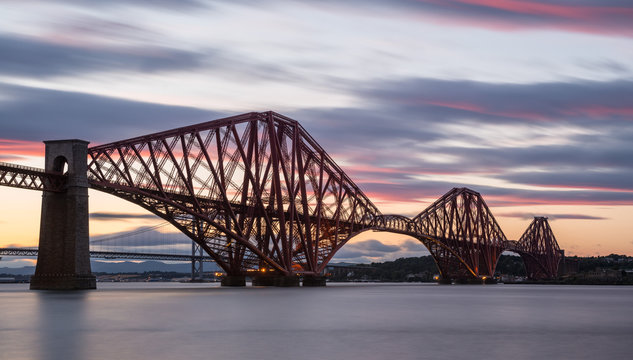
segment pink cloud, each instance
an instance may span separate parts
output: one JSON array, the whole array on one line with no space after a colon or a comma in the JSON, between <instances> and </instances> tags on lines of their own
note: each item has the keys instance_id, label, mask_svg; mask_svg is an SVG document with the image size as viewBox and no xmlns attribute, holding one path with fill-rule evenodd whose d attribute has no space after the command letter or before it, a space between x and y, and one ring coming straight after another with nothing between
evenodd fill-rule
<instances>
[{"instance_id":1,"label":"pink cloud","mask_svg":"<svg viewBox=\"0 0 633 360\"><path fill-rule=\"evenodd\" d=\"M476 112L482 114L500 116L515 118L535 120L546 120L547 118L542 114L526 111L501 111L492 109L488 109L480 105L471 103L443 101L434 101L422 100L423 103L431 105L473 112Z\"/></svg>"},{"instance_id":2,"label":"pink cloud","mask_svg":"<svg viewBox=\"0 0 633 360\"><path fill-rule=\"evenodd\" d=\"M475 5L489 8L505 10L511 12L535 15L547 15L564 18L588 20L598 18L605 16L625 14L633 14L632 10L627 8L616 8L593 6L567 6L527 1L511 0L457 0L453 2Z\"/></svg>"},{"instance_id":3,"label":"pink cloud","mask_svg":"<svg viewBox=\"0 0 633 360\"><path fill-rule=\"evenodd\" d=\"M583 114L588 115L592 117L601 117L613 115L633 116L633 108L619 107L621 108L603 106L597 105L592 105L590 106L581 106L563 111L564 114L569 115L574 115Z\"/></svg>"},{"instance_id":4,"label":"pink cloud","mask_svg":"<svg viewBox=\"0 0 633 360\"><path fill-rule=\"evenodd\" d=\"M631 204L630 200L591 200L584 198L571 198L565 199L548 197L531 194L529 197L525 197L512 195L484 195L484 198L487 204L492 207L507 207L518 206L541 205L629 205Z\"/></svg>"},{"instance_id":5,"label":"pink cloud","mask_svg":"<svg viewBox=\"0 0 633 360\"><path fill-rule=\"evenodd\" d=\"M44 144L41 142L36 142L19 140L7 139L0 139L0 156L4 159L9 160L13 159L17 160L24 156L31 156L38 157L36 156L44 157Z\"/></svg>"},{"instance_id":6,"label":"pink cloud","mask_svg":"<svg viewBox=\"0 0 633 360\"><path fill-rule=\"evenodd\" d=\"M572 104L574 103L561 104L549 114L543 112L533 111L522 109L509 110L492 108L489 104L488 106L471 102L447 100L418 99L410 102L417 104L422 104L452 109L467 111L481 114L528 120L551 121L556 115L573 116L587 116L597 118L611 116L633 116L633 108L628 107L623 104L619 106L608 106L596 104Z\"/></svg>"},{"instance_id":7,"label":"pink cloud","mask_svg":"<svg viewBox=\"0 0 633 360\"><path fill-rule=\"evenodd\" d=\"M616 192L620 192L633 193L633 190L629 189L623 188L603 187L594 185L571 185L557 184L553 185L543 184L531 184L534 185L539 186L547 188L570 189L577 189L590 190L599 191Z\"/></svg>"},{"instance_id":8,"label":"pink cloud","mask_svg":"<svg viewBox=\"0 0 633 360\"><path fill-rule=\"evenodd\" d=\"M488 28L496 30L517 30L535 28L551 28L574 32L579 32L595 34L613 34L627 36L633 36L633 27L630 22L633 17L633 8L621 6L616 7L600 6L600 2L596 2L597 6L589 6L570 4L557 4L549 2L510 0L419 0L418 3L426 4L428 9L433 13L433 18L439 17L452 23L458 25Z\"/></svg>"}]
</instances>

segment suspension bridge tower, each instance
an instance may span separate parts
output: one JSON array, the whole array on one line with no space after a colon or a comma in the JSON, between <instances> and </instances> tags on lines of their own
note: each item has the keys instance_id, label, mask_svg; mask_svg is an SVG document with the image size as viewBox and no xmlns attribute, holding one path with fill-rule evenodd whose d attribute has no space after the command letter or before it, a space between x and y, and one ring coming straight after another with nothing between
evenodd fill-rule
<instances>
[{"instance_id":1,"label":"suspension bridge tower","mask_svg":"<svg viewBox=\"0 0 633 360\"><path fill-rule=\"evenodd\" d=\"M44 191L42 201L38 260L35 273L30 282L30 288L38 290L53 290L96 289L96 280L90 269L88 190L89 185L87 177L87 146L89 142L81 140L58 140L56 141L45 141L45 171L52 172L66 175L66 186L62 192L56 192Z\"/></svg>"}]
</instances>

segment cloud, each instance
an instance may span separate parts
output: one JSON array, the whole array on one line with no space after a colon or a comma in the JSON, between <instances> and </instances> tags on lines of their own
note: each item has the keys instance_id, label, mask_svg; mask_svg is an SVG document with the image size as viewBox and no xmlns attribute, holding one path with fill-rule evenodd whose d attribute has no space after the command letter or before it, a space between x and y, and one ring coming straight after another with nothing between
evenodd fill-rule
<instances>
[{"instance_id":1,"label":"cloud","mask_svg":"<svg viewBox=\"0 0 633 360\"><path fill-rule=\"evenodd\" d=\"M253 82L259 81L292 82L306 83L306 77L277 61L272 61L250 55L236 47L227 46L212 48L203 44L196 50L179 48L179 43L167 47L169 33L157 33L153 30L116 21L87 16L67 19L61 25L53 26L48 35L32 36L0 33L0 75L30 78L38 80L63 77L84 77L95 74L153 75L171 72L202 74L234 81L238 80Z\"/></svg>"},{"instance_id":2,"label":"cloud","mask_svg":"<svg viewBox=\"0 0 633 360\"><path fill-rule=\"evenodd\" d=\"M14 85L0 82L0 90L8 99L3 102L0 108L0 132L3 137L31 141L76 138L85 139L94 143L113 141L167 129L193 124L221 117L220 113L188 107L164 105L160 104L134 101L95 95Z\"/></svg>"},{"instance_id":3,"label":"cloud","mask_svg":"<svg viewBox=\"0 0 633 360\"><path fill-rule=\"evenodd\" d=\"M428 255L427 249L419 242L412 240L407 240L395 245L388 245L373 239L347 243L344 247L335 254L334 261L341 261L357 263L379 262L391 260L401 257L407 257Z\"/></svg>"},{"instance_id":4,"label":"cloud","mask_svg":"<svg viewBox=\"0 0 633 360\"><path fill-rule=\"evenodd\" d=\"M35 266L36 264L36 260L32 258L14 257L10 258L7 258L2 260L0 264L1 267L12 268L18 268Z\"/></svg>"},{"instance_id":5,"label":"cloud","mask_svg":"<svg viewBox=\"0 0 633 360\"><path fill-rule=\"evenodd\" d=\"M360 88L357 93L361 97L394 105L411 114L422 109L426 114L441 118L470 115L487 122L508 122L512 120L542 121L566 119L597 119L622 116L629 119L633 112L633 106L628 100L633 94L633 81L624 80L603 82L591 81L558 82L527 84L503 84L458 80L441 80L421 78L412 78L386 82L382 82Z\"/></svg>"},{"instance_id":6,"label":"cloud","mask_svg":"<svg viewBox=\"0 0 633 360\"><path fill-rule=\"evenodd\" d=\"M109 220L124 220L145 219L150 219L154 220L159 219L156 215L150 214L137 214L127 213L105 212L94 212L89 214L91 219L102 220L108 221Z\"/></svg>"},{"instance_id":7,"label":"cloud","mask_svg":"<svg viewBox=\"0 0 633 360\"><path fill-rule=\"evenodd\" d=\"M633 191L633 168L629 169L620 169L616 171L604 170L581 169L580 168L570 171L526 172L518 172L501 176L500 178L514 182L526 184L565 188L582 188L594 190L629 191ZM614 161L618 155L624 156L625 149L621 149L623 154L612 154L611 160ZM576 156L583 156L582 152ZM633 159L631 159L631 166L633 166ZM625 158L623 161L630 160ZM565 163L568 165L572 162Z\"/></svg>"},{"instance_id":8,"label":"cloud","mask_svg":"<svg viewBox=\"0 0 633 360\"><path fill-rule=\"evenodd\" d=\"M96 7L102 8L115 7L129 6L151 8L160 8L175 9L179 10L188 9L194 10L205 6L204 1L198 0L181 0L176 2L169 0L120 0L98 1L74 0L36 0L30 2L38 2L47 4L52 3L57 3L66 6L70 5L80 7L84 7L92 9ZM24 3L20 0L6 0L5 2Z\"/></svg>"},{"instance_id":9,"label":"cloud","mask_svg":"<svg viewBox=\"0 0 633 360\"><path fill-rule=\"evenodd\" d=\"M376 258L384 256L388 254L400 251L402 248L396 245L387 245L377 240L370 239L364 241L347 243L336 255L336 259L344 259L365 257L368 258Z\"/></svg>"},{"instance_id":10,"label":"cloud","mask_svg":"<svg viewBox=\"0 0 633 360\"><path fill-rule=\"evenodd\" d=\"M88 41L99 43L109 44L113 41L125 42L130 43L134 41L140 42L154 37L161 36L162 34L128 22L107 19L97 16L84 15L80 16L68 17L55 23L51 24L53 35L46 36L45 39L55 44L64 44L65 41L71 44L82 44L86 46L90 44Z\"/></svg>"},{"instance_id":11,"label":"cloud","mask_svg":"<svg viewBox=\"0 0 633 360\"><path fill-rule=\"evenodd\" d=\"M355 249L359 251L371 252L386 253L398 251L402 248L400 246L392 245L386 245L377 240L372 239L354 243L348 245L351 249Z\"/></svg>"},{"instance_id":12,"label":"cloud","mask_svg":"<svg viewBox=\"0 0 633 360\"><path fill-rule=\"evenodd\" d=\"M390 169L406 167L412 169L424 164L424 171L454 172L462 154L476 150L478 154L469 160L479 168L492 157L496 160L504 160L506 152L498 152L499 147L518 152L525 158L543 162L543 153L553 150L580 161L583 157L573 156L576 150L582 150L580 144L591 144L585 151L590 159L631 159L623 153L624 145L633 139L633 130L630 126L633 110L629 99L633 97L633 81L591 82L586 81L533 84L501 84L454 80L440 80L421 78L413 78L396 81L380 81L361 84L350 82L347 89L364 107L352 108L304 109L292 111L289 115L301 121L311 134L332 154L357 158L359 166L371 163L375 168ZM602 139L612 135L616 141L614 149ZM601 151L590 154L597 145ZM578 149L567 145L578 142ZM612 151L603 156L603 151ZM511 157L505 162L516 160ZM373 151L367 151L369 145Z\"/></svg>"},{"instance_id":13,"label":"cloud","mask_svg":"<svg viewBox=\"0 0 633 360\"><path fill-rule=\"evenodd\" d=\"M421 242L412 240L407 240L401 244L401 247L406 250L411 251L418 251L422 248L420 247L423 246Z\"/></svg>"},{"instance_id":14,"label":"cloud","mask_svg":"<svg viewBox=\"0 0 633 360\"><path fill-rule=\"evenodd\" d=\"M345 85L363 106L348 108L299 109L286 113L299 121L372 200L383 202L412 202L438 197L453 187L471 187L481 192L489 203L498 206L522 204L633 204L633 188L629 180L633 174L633 158L629 150L633 135L632 117L623 110L631 107L629 99L633 97L633 81L589 82L585 81L536 84L505 84L413 78L389 81ZM0 132L4 137L32 141L60 138L83 138L95 143L108 142L232 115L192 108L131 101L81 93L52 90L0 83L4 98L0 113ZM466 104L473 106L449 107L445 104ZM598 108L605 111L584 111Z\"/></svg>"},{"instance_id":15,"label":"cloud","mask_svg":"<svg viewBox=\"0 0 633 360\"><path fill-rule=\"evenodd\" d=\"M44 144L41 142L26 141L9 139L0 139L0 162L18 162L23 161L25 157L36 157L44 155Z\"/></svg>"},{"instance_id":16,"label":"cloud","mask_svg":"<svg viewBox=\"0 0 633 360\"><path fill-rule=\"evenodd\" d=\"M550 220L568 219L589 220L607 220L608 218L603 217L586 215L578 214L553 214L548 216L552 219Z\"/></svg>"},{"instance_id":17,"label":"cloud","mask_svg":"<svg viewBox=\"0 0 633 360\"><path fill-rule=\"evenodd\" d=\"M179 232L161 232L157 230L157 226L152 227L139 227L128 231L118 232L91 237L90 242L90 247L92 251L109 251L148 252L171 253L175 252L180 253L191 252L192 240L185 235Z\"/></svg>"},{"instance_id":18,"label":"cloud","mask_svg":"<svg viewBox=\"0 0 633 360\"><path fill-rule=\"evenodd\" d=\"M633 14L631 1L605 0L586 0L578 1L556 0L445 0L397 0L391 1L365 0L344 2L330 1L331 11L345 11L357 13L361 5L364 13L372 11L382 15L386 12L390 14L420 21L469 27L508 31L542 29L605 35L633 36L633 31L630 20ZM133 7L143 9L161 8L188 13L214 7L215 3L196 0L187 0L175 2L166 0L136 0L126 1L120 0L89 2L82 0L53 0L62 6L110 8ZM281 1L264 3L252 1L241 2L238 6L255 6L271 8L287 4ZM236 2L224 1L234 7ZM317 3L323 9L323 0ZM46 1L47 4L54 1Z\"/></svg>"},{"instance_id":19,"label":"cloud","mask_svg":"<svg viewBox=\"0 0 633 360\"><path fill-rule=\"evenodd\" d=\"M549 29L596 34L605 34L625 36L633 36L633 30L630 20L633 15L633 7L630 2L593 0L578 1L554 0L549 1L525 0L399 0L388 2L388 12L401 12L402 16L419 18L423 20L445 24L510 31L537 29ZM375 7L384 11L387 3L380 1L372 1ZM348 5L351 10L356 5ZM364 1L365 6L369 3Z\"/></svg>"},{"instance_id":20,"label":"cloud","mask_svg":"<svg viewBox=\"0 0 633 360\"><path fill-rule=\"evenodd\" d=\"M531 220L536 216L542 216L547 217L550 221L567 219L570 220L607 220L608 218L598 216L594 216L582 214L539 214L516 212L512 212L510 213L504 213L496 214L496 217L503 217L518 218L527 220Z\"/></svg>"},{"instance_id":21,"label":"cloud","mask_svg":"<svg viewBox=\"0 0 633 360\"><path fill-rule=\"evenodd\" d=\"M17 243L10 243L12 244L8 244L3 247L10 248L21 248L26 247L21 244Z\"/></svg>"},{"instance_id":22,"label":"cloud","mask_svg":"<svg viewBox=\"0 0 633 360\"><path fill-rule=\"evenodd\" d=\"M480 191L490 203L500 206L523 204L632 204L633 200L631 177L633 173L633 157L630 150L633 139L633 114L629 98L633 98L633 81L578 81L526 84L502 84L455 80L442 80L419 78L406 79L347 85L364 108L303 109L291 113L339 163L372 199L397 202L414 202L424 198L436 198L453 187L470 187Z\"/></svg>"},{"instance_id":23,"label":"cloud","mask_svg":"<svg viewBox=\"0 0 633 360\"><path fill-rule=\"evenodd\" d=\"M202 67L209 55L170 48L153 46L112 46L106 47L66 45L48 42L41 39L29 37L0 35L0 48L2 52L0 56L0 74L15 76L24 76L42 78L57 76L73 76L93 72L107 72L111 71L149 73L180 70L190 70Z\"/></svg>"},{"instance_id":24,"label":"cloud","mask_svg":"<svg viewBox=\"0 0 633 360\"><path fill-rule=\"evenodd\" d=\"M626 65L618 61L610 59L606 59L601 61L578 61L578 65L586 69L591 70L605 71L610 72L615 74L619 74L623 75L628 73L631 69Z\"/></svg>"},{"instance_id":25,"label":"cloud","mask_svg":"<svg viewBox=\"0 0 633 360\"><path fill-rule=\"evenodd\" d=\"M494 207L519 206L540 205L628 205L633 204L633 193L612 191L560 190L528 190L517 188L507 188L491 186L469 186L474 190L479 192L489 206ZM469 184L460 184L468 187Z\"/></svg>"}]
</instances>

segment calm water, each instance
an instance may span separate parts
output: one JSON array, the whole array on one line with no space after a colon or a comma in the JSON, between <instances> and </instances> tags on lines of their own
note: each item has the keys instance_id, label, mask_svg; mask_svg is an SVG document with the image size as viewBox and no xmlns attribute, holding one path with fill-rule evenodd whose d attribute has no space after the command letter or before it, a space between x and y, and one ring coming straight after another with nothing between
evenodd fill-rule
<instances>
[{"instance_id":1,"label":"calm water","mask_svg":"<svg viewBox=\"0 0 633 360\"><path fill-rule=\"evenodd\" d=\"M0 284L0 359L359 359L629 359L633 358L633 287L500 285L478 286L399 285L378 284L330 285L325 288L221 288L211 284L99 284L100 290L68 293L28 291L26 285Z\"/></svg>"}]
</instances>

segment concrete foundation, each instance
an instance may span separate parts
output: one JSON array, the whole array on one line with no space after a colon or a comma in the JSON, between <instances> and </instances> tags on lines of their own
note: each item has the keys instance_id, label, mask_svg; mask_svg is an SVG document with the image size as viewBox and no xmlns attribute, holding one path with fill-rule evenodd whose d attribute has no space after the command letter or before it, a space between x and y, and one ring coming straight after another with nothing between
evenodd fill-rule
<instances>
[{"instance_id":1,"label":"concrete foundation","mask_svg":"<svg viewBox=\"0 0 633 360\"><path fill-rule=\"evenodd\" d=\"M300 286L300 278L295 275L284 276L280 275L258 275L252 277L252 286L265 286L288 287L296 287Z\"/></svg>"},{"instance_id":2,"label":"concrete foundation","mask_svg":"<svg viewBox=\"0 0 633 360\"><path fill-rule=\"evenodd\" d=\"M302 286L307 287L319 287L326 286L326 277L324 276L304 276L303 279Z\"/></svg>"},{"instance_id":3,"label":"concrete foundation","mask_svg":"<svg viewBox=\"0 0 633 360\"><path fill-rule=\"evenodd\" d=\"M62 140L58 141L46 141L45 170L68 174L66 190L60 193L43 192L40 228L39 251L35 275L31 277L30 288L34 290L71 290L96 289L96 280L90 269L89 238L88 183L87 176L87 148L88 142L81 140Z\"/></svg>"},{"instance_id":4,"label":"concrete foundation","mask_svg":"<svg viewBox=\"0 0 633 360\"><path fill-rule=\"evenodd\" d=\"M293 275L289 275L287 276L279 276L275 277L275 279L274 286L281 287L296 287L300 286L300 280L299 276Z\"/></svg>"},{"instance_id":5,"label":"concrete foundation","mask_svg":"<svg viewBox=\"0 0 633 360\"><path fill-rule=\"evenodd\" d=\"M275 286L275 281L277 277L278 276L270 275L258 275L252 277L252 285L255 286Z\"/></svg>"},{"instance_id":6,"label":"concrete foundation","mask_svg":"<svg viewBox=\"0 0 633 360\"><path fill-rule=\"evenodd\" d=\"M41 275L35 275L30 278L30 290L77 290L96 289L96 280L94 275L90 274L86 275L76 274L66 275L62 274L58 275L54 274L51 275L45 274Z\"/></svg>"},{"instance_id":7,"label":"concrete foundation","mask_svg":"<svg viewBox=\"0 0 633 360\"><path fill-rule=\"evenodd\" d=\"M438 284L449 284L466 285L470 285L493 284L497 284L497 280L493 277L487 277L485 278L468 278L446 279L442 279L438 280Z\"/></svg>"},{"instance_id":8,"label":"concrete foundation","mask_svg":"<svg viewBox=\"0 0 633 360\"><path fill-rule=\"evenodd\" d=\"M221 286L230 287L242 287L246 286L246 280L245 276L237 275L225 275L221 280Z\"/></svg>"}]
</instances>

